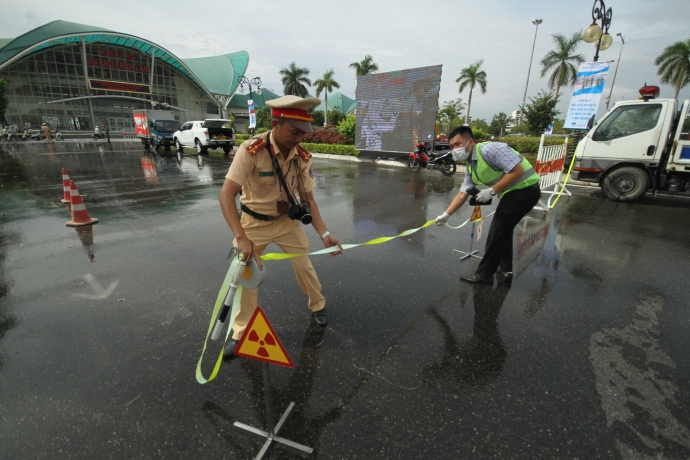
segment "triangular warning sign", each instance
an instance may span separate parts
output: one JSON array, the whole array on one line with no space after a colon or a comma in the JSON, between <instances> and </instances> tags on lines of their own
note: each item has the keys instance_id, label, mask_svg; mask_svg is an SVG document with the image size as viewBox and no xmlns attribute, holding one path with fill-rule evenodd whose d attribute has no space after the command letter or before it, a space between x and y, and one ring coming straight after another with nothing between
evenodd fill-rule
<instances>
[{"instance_id":1,"label":"triangular warning sign","mask_svg":"<svg viewBox=\"0 0 690 460\"><path fill-rule=\"evenodd\" d=\"M477 206L475 206L474 210L471 216L470 221L478 221L482 219L481 208L478 204Z\"/></svg>"},{"instance_id":2,"label":"triangular warning sign","mask_svg":"<svg viewBox=\"0 0 690 460\"><path fill-rule=\"evenodd\" d=\"M270 324L264 312L258 305L248 325L235 350L236 355L278 365L294 368L294 364L288 354L277 335Z\"/></svg>"}]
</instances>

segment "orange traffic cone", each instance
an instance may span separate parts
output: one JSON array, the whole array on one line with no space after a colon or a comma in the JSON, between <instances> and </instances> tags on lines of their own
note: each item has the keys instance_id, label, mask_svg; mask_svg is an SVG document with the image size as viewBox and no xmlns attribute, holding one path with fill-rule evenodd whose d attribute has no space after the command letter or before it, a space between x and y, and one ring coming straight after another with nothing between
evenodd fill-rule
<instances>
[{"instance_id":1,"label":"orange traffic cone","mask_svg":"<svg viewBox=\"0 0 690 460\"><path fill-rule=\"evenodd\" d=\"M92 218L90 217L76 186L74 182L70 180L71 210L72 220L66 223L67 226L76 227L95 224L98 223L98 219Z\"/></svg>"},{"instance_id":2,"label":"orange traffic cone","mask_svg":"<svg viewBox=\"0 0 690 460\"><path fill-rule=\"evenodd\" d=\"M65 168L62 168L62 175L63 195L63 199L60 201L63 203L67 203L67 204L71 203L70 180L69 176Z\"/></svg>"}]
</instances>

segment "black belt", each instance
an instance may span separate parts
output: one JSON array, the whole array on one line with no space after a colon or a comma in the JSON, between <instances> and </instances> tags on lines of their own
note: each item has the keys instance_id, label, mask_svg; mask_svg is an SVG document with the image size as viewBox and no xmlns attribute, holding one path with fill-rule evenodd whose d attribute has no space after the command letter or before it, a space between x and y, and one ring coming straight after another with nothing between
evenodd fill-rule
<instances>
[{"instance_id":1,"label":"black belt","mask_svg":"<svg viewBox=\"0 0 690 460\"><path fill-rule=\"evenodd\" d=\"M247 214L256 219L264 221L274 221L279 219L283 216L281 215L275 216L271 216L258 213L257 213L253 211L243 204L241 206L242 211Z\"/></svg>"}]
</instances>

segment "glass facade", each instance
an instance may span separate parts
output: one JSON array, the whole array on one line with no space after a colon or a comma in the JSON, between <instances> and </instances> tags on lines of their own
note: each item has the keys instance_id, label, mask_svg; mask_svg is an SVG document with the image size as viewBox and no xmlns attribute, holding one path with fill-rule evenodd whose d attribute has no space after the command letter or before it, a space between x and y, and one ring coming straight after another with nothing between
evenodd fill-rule
<instances>
[{"instance_id":1,"label":"glass facade","mask_svg":"<svg viewBox=\"0 0 690 460\"><path fill-rule=\"evenodd\" d=\"M151 56L130 48L93 43L86 45L86 66L89 84L85 75L81 44L68 44L56 46L33 53L0 71L0 78L7 80L6 89L9 105L6 114L7 122L22 128L28 123L35 129L44 121L54 128L73 130L90 130L94 129L88 99L53 103L49 102L83 96L114 96L90 99L96 125L107 121L111 130L133 129L132 109L151 108L150 101L164 102L187 111L173 111L179 121L204 119L212 106L217 107L202 89L175 68L156 59L151 80ZM96 85L118 90L93 89Z\"/></svg>"}]
</instances>

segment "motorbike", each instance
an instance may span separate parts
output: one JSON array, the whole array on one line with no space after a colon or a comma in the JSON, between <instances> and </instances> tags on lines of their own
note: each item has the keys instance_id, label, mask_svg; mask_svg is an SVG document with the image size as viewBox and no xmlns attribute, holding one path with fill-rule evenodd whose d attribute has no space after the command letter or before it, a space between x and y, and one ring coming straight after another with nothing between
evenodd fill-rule
<instances>
[{"instance_id":1,"label":"motorbike","mask_svg":"<svg viewBox=\"0 0 690 460\"><path fill-rule=\"evenodd\" d=\"M103 133L99 132L100 133L94 133L92 136L93 140L101 140L105 139L105 135Z\"/></svg>"},{"instance_id":2,"label":"motorbike","mask_svg":"<svg viewBox=\"0 0 690 460\"><path fill-rule=\"evenodd\" d=\"M438 154L434 154L432 150L432 146L428 141L423 143L416 143L417 150L409 154L407 162L407 168L416 173L422 168L430 169L430 173L438 169L444 176L452 176L456 171L456 164L450 151Z\"/></svg>"}]
</instances>

